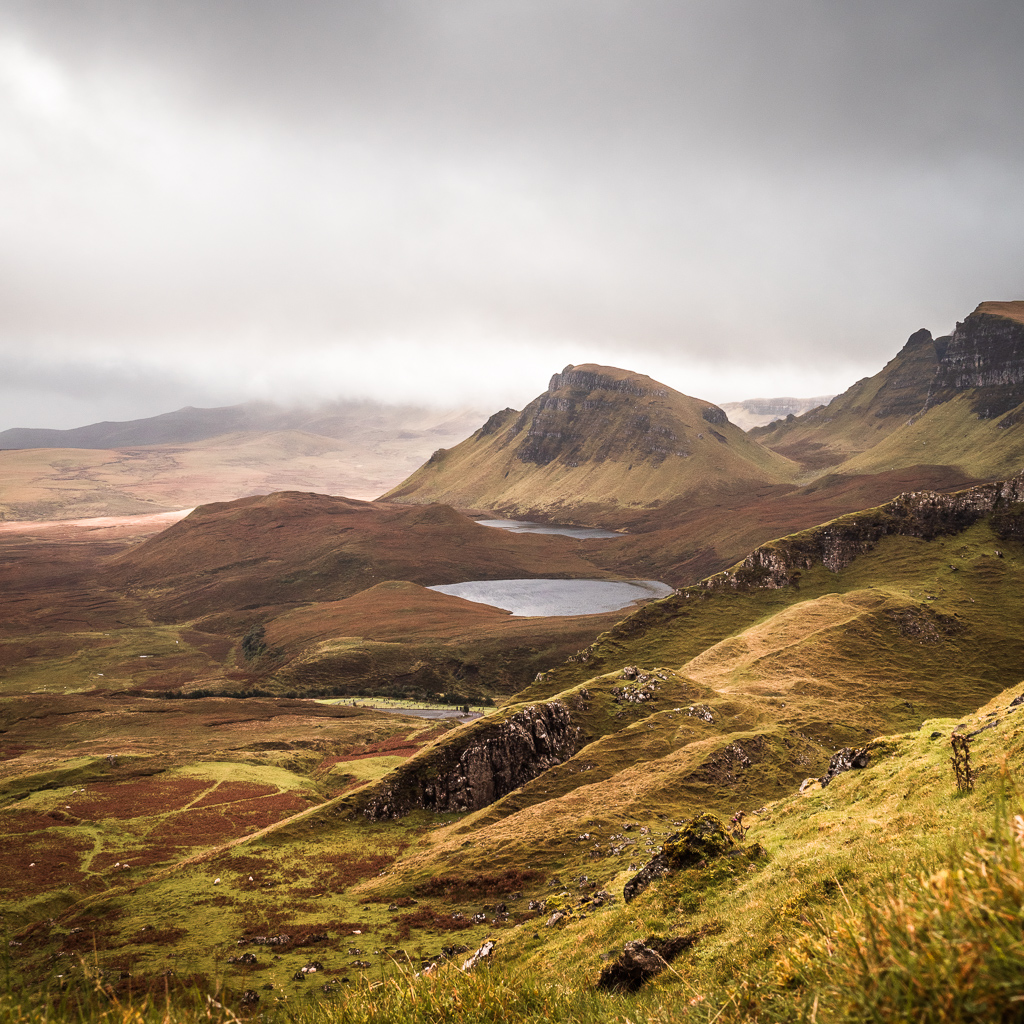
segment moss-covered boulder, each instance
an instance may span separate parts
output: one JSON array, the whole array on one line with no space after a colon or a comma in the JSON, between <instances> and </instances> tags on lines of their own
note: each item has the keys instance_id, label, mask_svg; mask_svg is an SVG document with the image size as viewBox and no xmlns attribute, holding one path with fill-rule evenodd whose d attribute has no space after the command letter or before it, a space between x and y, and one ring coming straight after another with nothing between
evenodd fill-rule
<instances>
[{"instance_id":1,"label":"moss-covered boulder","mask_svg":"<svg viewBox=\"0 0 1024 1024\"><path fill-rule=\"evenodd\" d=\"M659 853L632 878L624 886L624 899L628 903L646 889L655 879L667 876L679 870L701 866L709 860L722 855L735 845L723 822L713 814L704 812L687 821L683 828L668 837Z\"/></svg>"}]
</instances>

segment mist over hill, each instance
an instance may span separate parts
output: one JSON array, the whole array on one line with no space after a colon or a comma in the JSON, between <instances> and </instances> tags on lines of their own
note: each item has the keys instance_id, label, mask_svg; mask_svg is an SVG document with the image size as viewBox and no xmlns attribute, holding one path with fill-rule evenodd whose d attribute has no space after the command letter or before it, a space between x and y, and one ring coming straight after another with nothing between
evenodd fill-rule
<instances>
[{"instance_id":1,"label":"mist over hill","mask_svg":"<svg viewBox=\"0 0 1024 1024\"><path fill-rule=\"evenodd\" d=\"M69 429L11 428L0 432L0 449L57 448L102 449L197 442L231 433L261 433L293 430L339 439L372 431L390 431L396 434L433 431L440 435L460 429L463 421L478 416L471 410L436 410L414 405L393 405L367 400L353 400L288 407L266 402L250 402L232 406L209 408L187 407L163 414L134 420L116 422L106 421Z\"/></svg>"},{"instance_id":2,"label":"mist over hill","mask_svg":"<svg viewBox=\"0 0 1024 1024\"><path fill-rule=\"evenodd\" d=\"M791 415L798 415L831 401L834 395L825 395L809 398L778 397L774 398L758 398L735 402L721 403L721 407L727 414L731 422L748 431L756 426L762 426Z\"/></svg>"}]
</instances>

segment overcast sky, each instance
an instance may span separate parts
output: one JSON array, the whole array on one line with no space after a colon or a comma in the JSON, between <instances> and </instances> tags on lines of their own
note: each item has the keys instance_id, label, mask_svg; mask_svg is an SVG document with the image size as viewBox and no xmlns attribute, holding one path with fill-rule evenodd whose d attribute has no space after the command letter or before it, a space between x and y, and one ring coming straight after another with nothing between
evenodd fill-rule
<instances>
[{"instance_id":1,"label":"overcast sky","mask_svg":"<svg viewBox=\"0 0 1024 1024\"><path fill-rule=\"evenodd\" d=\"M368 397L492 408L525 405L565 363L604 362L643 371L685 392L716 401L835 392L879 368L921 325L945 334L983 299L1024 298L1024 5L1018 0L667 0L0 0L0 426L66 426L260 397Z\"/></svg>"}]
</instances>

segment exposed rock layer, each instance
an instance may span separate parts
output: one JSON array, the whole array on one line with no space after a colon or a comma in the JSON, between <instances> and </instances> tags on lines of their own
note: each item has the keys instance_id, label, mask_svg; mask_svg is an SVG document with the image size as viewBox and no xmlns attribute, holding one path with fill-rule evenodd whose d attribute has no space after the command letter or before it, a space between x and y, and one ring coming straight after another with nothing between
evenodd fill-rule
<instances>
[{"instance_id":1,"label":"exposed rock layer","mask_svg":"<svg viewBox=\"0 0 1024 1024\"><path fill-rule=\"evenodd\" d=\"M947 400L959 392L979 388L972 407L980 418L989 419L1000 416L1024 402L1024 324L1012 319L978 310L957 326L939 361L929 400L930 405Z\"/></svg>"},{"instance_id":2,"label":"exposed rock layer","mask_svg":"<svg viewBox=\"0 0 1024 1024\"><path fill-rule=\"evenodd\" d=\"M759 586L774 588L792 585L802 572L820 563L833 572L839 572L886 535L912 536L927 539L960 533L988 515L999 536L1017 539L1024 533L1024 478L1023 474L1009 480L980 486L952 494L927 491L906 493L877 508L841 518L817 528L787 537L758 548L734 568L705 580L703 586Z\"/></svg>"},{"instance_id":3,"label":"exposed rock layer","mask_svg":"<svg viewBox=\"0 0 1024 1024\"><path fill-rule=\"evenodd\" d=\"M568 709L559 700L528 707L496 722L484 719L449 738L422 757L415 758L382 781L372 794L364 809L365 815L374 820L399 817L416 808L439 812L465 812L482 808L572 756L581 744L581 730L573 724Z\"/></svg>"}]
</instances>

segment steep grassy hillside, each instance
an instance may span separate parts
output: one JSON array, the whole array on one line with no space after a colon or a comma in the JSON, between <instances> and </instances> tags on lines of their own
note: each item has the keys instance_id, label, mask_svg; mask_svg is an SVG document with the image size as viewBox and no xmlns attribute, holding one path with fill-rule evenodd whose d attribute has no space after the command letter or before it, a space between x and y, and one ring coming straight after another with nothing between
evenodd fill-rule
<instances>
[{"instance_id":1,"label":"steep grassy hillside","mask_svg":"<svg viewBox=\"0 0 1024 1024\"><path fill-rule=\"evenodd\" d=\"M547 391L518 413L511 409L498 413L463 443L450 450L439 451L405 483L387 493L382 500L420 503L436 501L460 507L492 509L511 515L542 515L556 520L601 522L617 526L635 510L711 493L728 493L792 479L794 464L752 441L712 404L680 394L646 376L610 367L586 364L553 375Z\"/></svg>"},{"instance_id":2,"label":"steep grassy hillside","mask_svg":"<svg viewBox=\"0 0 1024 1024\"><path fill-rule=\"evenodd\" d=\"M839 465L852 456L872 447L925 408L938 364L943 341L936 342L927 329L921 329L913 334L895 357L874 376L860 380L825 406L752 430L751 434L767 447L797 461L808 471L817 472Z\"/></svg>"}]
</instances>

